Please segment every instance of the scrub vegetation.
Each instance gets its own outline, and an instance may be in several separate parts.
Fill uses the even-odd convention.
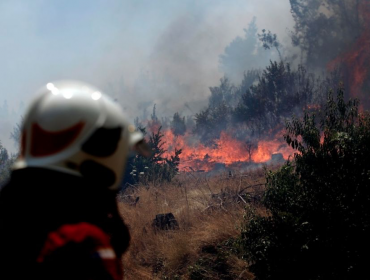
[[[299,50],[299,58],[290,56],[291,47],[284,45],[272,31],[264,29],[259,32],[254,18],[245,32],[245,37],[233,40],[220,57],[220,67],[225,73],[218,86],[211,87],[208,105],[192,117],[175,113],[172,119],[158,119],[155,105],[150,120],[135,120],[137,127],[146,134],[152,154],[149,158],[134,156],[130,158],[123,190],[117,197],[121,213],[129,227],[132,236],[131,245],[123,260],[126,279],[190,280],[207,279],[254,279],[258,280],[287,279],[363,279],[367,274],[370,228],[370,116],[368,111],[370,102],[370,51],[369,46],[370,6],[367,0],[289,0],[295,25],[291,33],[292,44]],[[216,172],[180,171],[179,166],[183,150],[174,149],[171,157],[165,157],[163,130],[168,129],[177,137],[191,135],[207,147],[217,147],[217,140],[224,134],[232,135],[249,146],[249,158],[258,140],[275,135],[284,128],[283,144],[292,147],[295,153],[282,164],[259,167],[251,165],[243,169],[226,169]],[[7,181],[14,158],[0,143],[0,187]],[[20,126],[14,128],[11,137],[18,143]],[[171,221],[155,217],[170,213]]]

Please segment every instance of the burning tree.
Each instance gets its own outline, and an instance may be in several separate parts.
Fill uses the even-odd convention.
[[[339,89],[337,99],[329,94],[325,109],[322,113],[320,125],[317,125],[317,115],[306,113],[303,120],[295,119],[287,123],[286,142],[297,151],[292,161],[288,161],[279,171],[267,173],[267,188],[264,196],[263,203],[267,210],[268,215],[258,215],[252,210],[247,211],[246,224],[242,232],[242,245],[251,264],[250,268],[259,279],[359,279],[368,273],[367,257],[370,247],[369,237],[370,233],[370,162],[370,116],[368,112],[359,115],[357,100],[345,102],[343,89]]]
[[[366,106],[364,95],[360,93],[366,85],[370,86],[370,79],[367,65],[370,65],[370,39],[368,29],[370,25],[370,6],[367,0],[290,0],[291,10],[296,24],[292,36],[292,42],[302,50],[302,64],[295,68],[291,67],[290,59],[282,57],[286,52],[277,39],[276,35],[264,29],[259,36],[255,18],[245,31],[245,38],[237,38],[225,49],[225,53],[220,58],[220,65],[226,74],[218,86],[210,87],[210,94],[208,106],[194,116],[195,125],[191,128],[190,121],[185,133],[184,119],[178,114],[174,115],[171,122],[167,119],[160,120],[156,117],[155,108],[147,127],[155,132],[162,125],[166,140],[165,150],[182,149],[181,160],[194,169],[210,170],[211,167],[203,168],[203,163],[221,163],[229,165],[231,161],[256,163],[269,161],[273,153],[282,153],[286,160],[289,156],[288,152],[280,147],[283,142],[279,137],[286,121],[294,114],[302,117],[303,110],[318,110],[324,106],[326,93],[329,89],[337,87],[340,81],[349,86],[349,91],[357,94]],[[280,55],[279,61],[268,61],[260,59],[262,64],[249,64],[262,58],[263,47],[276,50]],[[230,145],[236,151],[238,156],[225,157]],[[322,77],[312,74],[318,70],[331,70]],[[235,85],[228,79],[227,74],[234,81],[243,77],[241,84]],[[263,66],[269,64],[262,71],[250,68]],[[248,141],[253,142],[253,147],[249,145]],[[274,144],[272,149],[270,144],[272,140]]]
[[[231,107],[227,104],[226,100],[220,99],[216,104],[211,95],[210,101],[212,102],[208,108],[195,115],[195,119],[196,125],[195,124],[194,132],[200,136],[202,140],[209,145],[213,144],[214,140],[219,138],[222,132],[228,128],[230,120],[230,115]]]
[[[127,181],[132,184],[140,182],[146,184],[150,182],[154,183],[159,183],[163,181],[171,181],[179,171],[180,157],[182,150],[175,149],[174,154],[168,157],[163,157],[166,152],[164,148],[165,141],[162,140],[164,136],[161,131],[161,125],[157,131],[151,133],[149,137],[148,144],[152,152],[149,158],[144,157],[140,155],[137,155],[129,160],[126,175],[128,177]],[[144,133],[146,133],[146,129],[141,127],[139,129]]]
[[[324,94],[334,83],[334,76],[322,80],[316,79],[314,74],[310,74],[303,65],[299,65],[297,69],[291,69],[290,64],[282,62],[272,62],[262,71],[249,71],[245,73],[243,83],[239,86],[232,86],[226,78],[221,79],[219,86],[210,88],[211,92],[208,107],[194,116],[196,124],[192,134],[193,142],[182,138],[166,137],[168,139],[174,139],[178,148],[183,148],[182,160],[190,166],[195,166],[190,162],[195,160],[203,162],[233,164],[229,161],[255,163],[269,161],[273,153],[281,153],[286,160],[290,154],[285,147],[280,135],[283,129],[285,120],[290,118],[295,113],[300,116],[303,110],[310,108],[320,108],[324,101]],[[223,153],[230,147],[236,151],[238,156],[225,157]],[[188,147],[189,143],[197,143],[197,147]],[[184,134],[185,139],[190,134]],[[209,167],[201,169],[210,170]],[[253,146],[247,144],[253,142]],[[199,137],[200,141],[194,140]]]
[[[369,30],[370,22],[370,4],[368,0],[290,0],[292,14],[296,23],[292,38],[293,44],[300,47],[304,54],[307,67],[311,69],[326,69],[330,71],[340,69],[343,78],[348,89],[346,93],[350,96],[359,98],[364,106],[368,108],[370,105],[370,98],[366,93],[370,85],[369,67],[370,61],[370,34]]]
[[[295,21],[295,29],[292,35],[293,43],[301,48],[305,52],[307,66],[311,68],[319,68],[324,69],[328,63],[341,53],[345,52],[360,35],[365,27],[361,14],[361,10],[367,1],[363,0],[290,0],[292,14]]]

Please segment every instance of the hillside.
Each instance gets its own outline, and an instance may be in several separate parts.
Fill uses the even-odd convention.
[[[172,182],[156,186],[152,185],[127,188],[118,198],[121,212],[131,231],[132,239],[130,247],[123,260],[127,279],[253,279],[253,275],[247,271],[247,262],[241,258],[238,252],[236,241],[240,235],[240,226],[242,222],[244,210],[248,203],[258,205],[265,181],[264,170],[261,168],[254,171],[240,173],[236,172],[225,172],[211,177],[205,173],[183,173],[177,176]],[[161,230],[151,226],[157,214],[172,213],[177,221],[180,228],[171,230]]]

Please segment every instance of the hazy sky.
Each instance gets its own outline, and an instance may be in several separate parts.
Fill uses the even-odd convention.
[[[210,93],[208,87],[217,85],[219,80],[223,75],[219,67],[219,56],[230,42],[237,36],[244,36],[243,28],[256,16],[258,28],[269,29],[280,36],[280,40],[288,41],[287,28],[292,28],[293,23],[288,0],[30,0],[0,0],[0,78],[0,105],[6,99],[10,106],[17,109],[21,99],[27,104],[34,91],[47,82],[66,78],[86,81],[104,89],[109,94],[116,97],[132,118],[140,114],[143,107],[156,103],[160,114],[169,116],[184,107],[184,103],[188,103],[196,111],[206,104],[205,100]],[[148,83],[138,83],[147,79]]]

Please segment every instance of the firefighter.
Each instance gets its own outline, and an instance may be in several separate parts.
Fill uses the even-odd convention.
[[[87,84],[74,81],[61,81],[45,84],[31,104],[25,116],[21,136],[21,147],[19,156],[13,167],[10,180],[0,192],[0,280],[11,279],[101,279],[118,280],[124,278],[121,257],[128,247],[130,238],[129,231],[118,210],[116,200],[130,147],[142,142],[143,137],[130,126],[119,105],[99,90]]]

